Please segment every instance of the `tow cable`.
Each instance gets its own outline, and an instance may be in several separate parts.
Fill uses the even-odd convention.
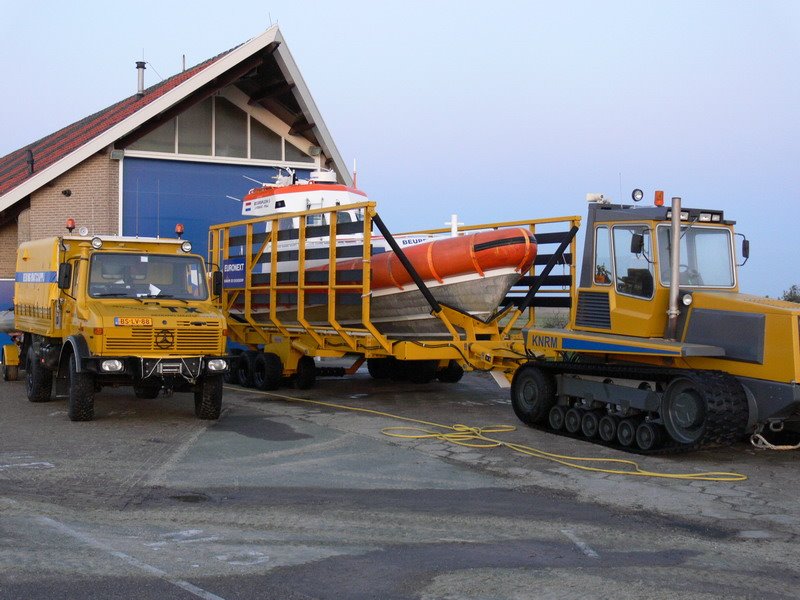
[[[800,443],[792,445],[779,445],[773,444],[766,439],[762,433],[764,429],[764,425],[759,425],[754,433],[751,435],[750,442],[755,448],[764,450],[783,451],[791,451],[800,449]],[[782,424],[778,426],[770,425],[770,431],[777,432],[781,432],[783,428]]]
[[[503,447],[517,453],[553,462],[567,467],[585,471],[617,475],[696,481],[723,482],[739,482],[749,479],[746,475],[734,472],[665,473],[643,470],[637,462],[628,459],[572,456],[552,453],[529,446],[500,440],[486,434],[508,433],[517,430],[513,425],[495,425],[476,427],[460,424],[448,425],[392,414],[387,412],[323,401],[300,398],[272,392],[224,386],[229,389],[294,402],[316,405],[341,410],[364,413],[417,424],[417,426],[395,426],[382,428],[381,433],[390,437],[406,439],[435,439],[470,448],[492,448]],[[608,467],[590,466],[591,463],[616,465],[616,468]]]

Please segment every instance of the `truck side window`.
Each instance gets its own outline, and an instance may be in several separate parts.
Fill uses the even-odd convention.
[[[595,238],[595,254],[594,277],[594,283],[600,285],[610,285],[612,281],[612,274],[611,269],[612,265],[611,258],[611,249],[609,232],[607,227],[603,226],[596,229]]]
[[[653,297],[654,287],[653,267],[650,258],[652,254],[652,243],[649,229],[643,225],[620,225],[613,228],[614,255],[616,288],[619,293],[648,299]],[[642,235],[644,239],[643,250],[641,254],[635,254],[631,252],[631,238],[637,233]]]

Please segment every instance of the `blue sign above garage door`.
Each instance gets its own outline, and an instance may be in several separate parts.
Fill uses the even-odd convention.
[[[208,230],[211,225],[242,219],[240,202],[227,197],[242,198],[249,190],[258,185],[244,176],[269,183],[277,172],[275,168],[125,157],[123,164],[122,235],[173,237],[176,223],[182,223],[185,228],[184,238],[191,241],[195,252],[207,257]],[[298,177],[308,177],[309,171],[298,171]]]

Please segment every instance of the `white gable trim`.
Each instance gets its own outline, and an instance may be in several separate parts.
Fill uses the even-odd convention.
[[[253,38],[166,93],[162,96],[104,132],[0,197],[0,211],[4,210],[90,157],[110,146],[117,140],[182,100],[190,94],[275,41],[281,42],[275,54],[281,52],[278,62],[282,69],[287,56],[293,70],[298,70],[284,46],[283,39],[276,24],[258,36]],[[314,108],[307,113],[316,125],[321,134],[319,138],[327,155],[332,157],[343,178],[349,179],[349,174],[324,125],[306,87],[302,84],[297,87],[302,99],[298,99],[303,110],[308,106]],[[289,80],[297,83],[296,78]]]

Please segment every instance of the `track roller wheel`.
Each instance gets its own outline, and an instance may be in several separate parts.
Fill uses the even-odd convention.
[[[643,422],[636,428],[635,439],[636,443],[639,448],[644,451],[649,451],[654,449],[659,446],[663,438],[662,434],[662,430],[660,426],[656,424],[648,422]]]
[[[600,419],[596,412],[590,411],[586,411],[583,415],[581,421],[581,431],[587,439],[593,439],[598,433]]]
[[[565,413],[564,424],[566,431],[573,434],[578,433],[581,429],[582,415],[582,411],[576,408],[571,408]]]
[[[605,415],[599,420],[598,429],[598,434],[603,442],[610,443],[617,439],[617,431],[620,420],[619,418],[613,415]]]
[[[629,447],[634,443],[636,438],[637,422],[632,419],[624,419],[619,422],[617,429],[617,440],[623,447]]]
[[[551,428],[556,431],[561,430],[564,426],[565,416],[566,412],[566,408],[562,406],[553,406],[550,410],[548,416],[548,422]]]
[[[543,423],[547,418],[556,401],[556,387],[553,378],[548,374],[536,367],[528,365],[517,370],[513,378],[511,388],[511,399],[512,407],[517,417],[523,422],[529,425]]]

